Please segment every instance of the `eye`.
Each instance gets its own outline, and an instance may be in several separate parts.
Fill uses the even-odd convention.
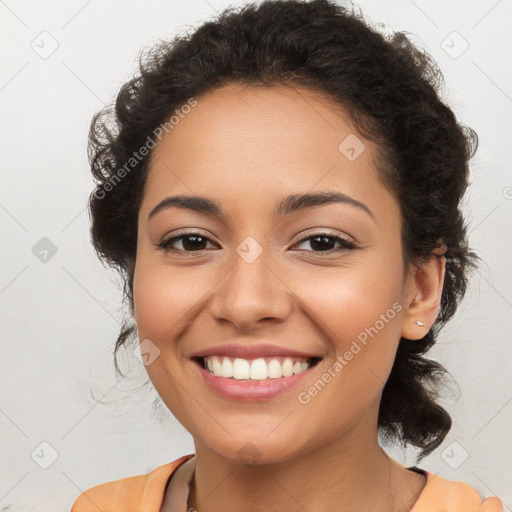
[[[309,243],[310,247],[315,250],[309,252],[337,252],[345,250],[354,250],[358,248],[354,243],[331,233],[318,233],[302,239],[295,245]],[[338,248],[331,247],[338,242],[339,246]]]
[[[205,245],[209,243],[213,243],[209,237],[196,232],[192,232],[179,235],[163,240],[159,243],[154,245],[165,252],[183,252],[185,253],[201,251],[206,249]],[[336,252],[344,250],[353,250],[359,248],[355,244],[345,239],[330,233],[318,233],[304,238],[294,245],[298,245],[308,243],[313,250],[308,252]],[[181,243],[181,248],[172,247],[177,243]],[[337,248],[332,245],[339,244]]]
[[[155,245],[165,252],[197,252],[205,249],[204,245],[209,242],[211,242],[211,239],[199,233],[187,233],[168,238]],[[172,247],[176,242],[180,242],[182,246],[182,249],[176,249]]]

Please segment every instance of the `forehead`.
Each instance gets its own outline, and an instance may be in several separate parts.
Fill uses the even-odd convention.
[[[320,190],[339,190],[363,202],[371,204],[389,214],[396,206],[390,192],[383,186],[373,165],[374,147],[357,133],[341,105],[336,105],[320,92],[294,86],[255,87],[229,84],[197,98],[197,104],[166,133],[154,148],[141,211],[147,213],[152,206],[170,194],[190,194],[214,196],[221,203],[237,205],[249,211],[253,202],[260,211],[267,199],[273,198],[270,208],[276,197],[293,193]]]

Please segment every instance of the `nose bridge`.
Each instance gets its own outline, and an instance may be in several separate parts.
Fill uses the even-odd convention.
[[[286,288],[280,281],[273,270],[271,251],[266,244],[262,246],[253,236],[248,236],[233,250],[228,259],[230,270],[221,282],[217,291],[212,312],[217,318],[224,318],[238,325],[248,325],[264,318],[270,318],[283,319],[288,312],[289,302],[283,292]],[[265,236],[261,236],[262,241]]]

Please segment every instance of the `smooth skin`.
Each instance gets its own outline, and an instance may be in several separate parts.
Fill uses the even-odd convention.
[[[401,249],[401,213],[395,195],[382,184],[373,164],[375,146],[360,136],[367,148],[352,162],[337,148],[348,135],[357,133],[340,107],[336,108],[319,91],[282,85],[265,88],[231,83],[198,98],[198,104],[158,142],[154,150],[139,215],[138,242],[134,275],[134,306],[140,341],[150,339],[161,353],[146,369],[156,390],[171,412],[193,436],[197,464],[189,505],[200,512],[215,511],[408,512],[425,486],[425,477],[408,470],[388,456],[378,444],[377,417],[382,390],[392,367],[400,338],[421,339],[436,320],[445,272],[445,257],[433,256],[420,270],[412,265],[404,266]],[[190,354],[209,347],[229,342],[244,344],[271,343],[317,354],[323,358],[298,388],[264,402],[242,403],[215,394],[204,382]],[[308,390],[365,329],[371,326],[397,302],[402,308],[307,405],[299,403],[298,394]],[[351,204],[330,203],[276,217],[272,214],[275,204],[286,195],[337,190],[366,205],[373,215]],[[225,219],[173,206],[149,218],[150,211],[166,197],[179,194],[208,197],[220,203]],[[262,247],[262,254],[249,264],[235,250],[249,235]],[[170,253],[156,247],[161,241],[188,231],[207,237],[202,245],[185,238],[174,242]],[[327,232],[357,245],[354,251],[335,241],[316,245],[309,236]],[[238,452],[250,442],[256,448],[259,460],[253,465],[245,465]]]

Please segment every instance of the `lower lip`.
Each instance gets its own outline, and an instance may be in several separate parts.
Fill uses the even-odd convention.
[[[238,379],[219,377],[204,369],[199,363],[195,363],[199,370],[202,377],[212,390],[218,394],[224,397],[240,401],[251,402],[265,401],[276,397],[296,387],[314,367],[310,367],[306,370],[298,374],[287,377],[283,377],[258,381],[236,380]]]

